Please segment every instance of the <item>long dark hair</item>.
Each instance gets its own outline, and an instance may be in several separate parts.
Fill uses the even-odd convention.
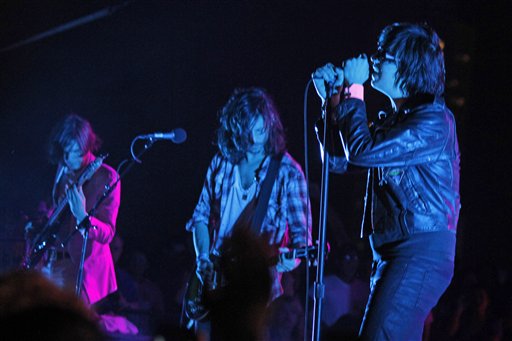
[[[264,121],[265,128],[268,133],[268,140],[265,146],[265,154],[272,155],[285,151],[285,136],[283,127],[278,112],[272,99],[264,89],[252,87],[254,88],[236,89],[227,102],[218,114],[220,126],[217,131],[217,144],[222,155],[235,164],[244,158],[249,148],[253,142],[251,131],[257,117],[261,115]]]
[[[435,31],[426,24],[395,23],[384,28],[379,37],[379,47],[397,59],[397,85],[410,96],[421,94],[430,94],[438,96],[444,94],[445,74],[445,66],[441,40]]]
[[[89,121],[75,114],[71,114],[66,116],[57,123],[51,132],[48,145],[48,155],[50,162],[56,164],[62,161],[64,150],[65,147],[73,141],[76,141],[82,153],[95,152],[101,147],[101,139],[95,134]]]

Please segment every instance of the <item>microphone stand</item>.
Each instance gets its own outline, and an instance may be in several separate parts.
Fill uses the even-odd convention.
[[[318,249],[316,281],[315,280],[314,291],[313,323],[312,340],[315,341],[319,341],[321,333],[321,320],[325,287],[323,280],[324,274],[324,267],[326,252],[326,229],[327,213],[329,170],[329,154],[326,147],[326,139],[328,128],[329,117],[328,119],[327,106],[329,101],[332,96],[332,91],[331,87],[328,87],[328,94],[322,107],[322,117],[324,122],[323,143],[321,147],[321,152],[323,156],[322,175],[321,188],[319,218]]]
[[[145,144],[143,149],[135,156],[132,151],[132,158],[124,170],[119,175],[116,181],[112,184],[105,185],[106,190],[103,194],[97,201],[91,210],[89,210],[88,215],[79,223],[74,231],[68,235],[61,246],[65,246],[78,230],[84,229],[80,262],[75,287],[76,296],[80,298],[83,279],[83,271],[87,246],[89,235],[89,229],[92,227],[93,229],[97,227],[92,226],[91,227],[90,217],[94,216],[95,212],[98,207],[111,193],[122,179],[133,166],[136,163],[141,163],[140,158],[154,143],[154,139],[149,138]],[[134,141],[140,139],[138,135]],[[120,165],[127,161],[125,160]],[[133,148],[133,142],[131,147]]]

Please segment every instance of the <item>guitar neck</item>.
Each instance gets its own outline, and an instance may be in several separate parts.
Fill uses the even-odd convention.
[[[89,179],[90,179],[95,172],[100,166],[106,157],[102,155],[98,157],[92,162],[83,170],[75,184],[77,186],[81,186]],[[48,221],[47,225],[49,226],[54,224],[66,206],[68,201],[65,195],[58,203]]]
[[[64,197],[57,205],[49,219],[47,225],[53,225],[56,221],[65,207],[67,203],[67,197]]]

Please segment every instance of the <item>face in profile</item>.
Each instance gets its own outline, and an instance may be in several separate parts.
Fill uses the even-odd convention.
[[[372,87],[391,98],[402,98],[406,96],[401,89],[397,86],[397,61],[395,57],[386,52],[380,47],[377,52],[371,57],[372,65],[372,69],[371,83]]]
[[[83,152],[80,147],[76,141],[73,141],[64,147],[63,154],[63,160],[65,164],[69,170],[74,171],[78,170],[85,166],[87,161],[88,153]]]

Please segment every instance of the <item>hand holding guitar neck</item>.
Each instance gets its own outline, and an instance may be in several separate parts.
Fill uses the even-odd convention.
[[[276,264],[276,268],[278,272],[288,272],[293,270],[299,266],[301,262],[300,258],[296,256],[296,254],[295,250],[290,250],[290,249],[286,247],[282,247],[278,249],[280,253],[278,263]]]
[[[86,204],[86,200],[85,196],[83,192],[82,186],[74,185],[70,187],[66,186],[66,198],[68,202],[71,212],[78,222],[81,222],[87,215]]]
[[[41,259],[45,251],[56,242],[58,238],[59,226],[57,221],[64,209],[68,203],[68,196],[66,195],[59,201],[41,232],[35,237],[31,247],[30,254],[24,262],[23,267],[27,269],[34,267]],[[106,155],[100,155],[86,167],[75,184],[73,186],[81,187],[86,181],[90,179],[99,168],[108,154]]]

